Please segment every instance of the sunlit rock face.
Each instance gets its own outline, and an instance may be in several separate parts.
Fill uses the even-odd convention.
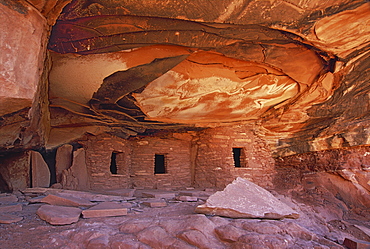
[[[205,122],[222,122],[258,119],[269,107],[289,100],[299,92],[299,84],[283,73],[270,67],[258,63],[242,61],[228,58],[222,55],[206,52],[198,52],[188,57],[186,61],[152,82],[140,93],[133,94],[142,111],[147,115],[148,119],[165,122],[196,123],[201,124]]]
[[[53,57],[54,65],[50,75],[50,94],[52,106],[69,110],[83,118],[92,118],[104,123],[113,118],[115,122],[125,122],[129,120],[148,128],[148,121],[158,121],[164,124],[178,124],[192,126],[212,127],[233,122],[257,123],[257,133],[268,141],[275,155],[285,155],[368,143],[366,114],[368,100],[366,87],[368,66],[369,26],[370,5],[365,1],[276,1],[272,2],[250,1],[221,1],[216,4],[200,1],[179,1],[173,2],[153,1],[141,4],[124,1],[73,1],[66,7],[54,26],[48,49],[56,52]],[[182,55],[188,57],[163,69],[154,59],[172,60],[170,58]],[[132,79],[134,72],[139,72],[144,77]],[[117,89],[113,97],[107,90]],[[118,77],[117,71],[127,72]],[[133,86],[131,82],[142,82]],[[70,120],[64,124],[70,126]],[[156,70],[161,72],[154,76]]]
[[[38,82],[42,68],[39,56],[35,68],[27,68],[30,63],[21,62],[41,53],[46,48],[30,49],[35,52],[22,56],[15,55],[26,53],[5,47],[3,68],[12,61],[19,77],[11,82],[12,71],[4,68],[4,94],[8,105],[5,114],[33,104],[48,104],[46,98],[48,93],[51,110],[51,138],[55,147],[59,142],[77,138],[85,132],[99,133],[108,131],[125,137],[145,131],[169,126],[173,127],[190,128],[195,126],[212,127],[238,122],[254,124],[256,134],[268,141],[273,153],[278,156],[318,150],[368,144],[369,139],[368,124],[368,72],[369,22],[370,4],[364,0],[316,1],[264,1],[254,0],[205,2],[200,0],[188,1],[127,1],[99,0],[95,1],[59,0],[50,1],[30,0],[29,12],[21,17],[29,20],[35,12],[41,21],[37,23],[44,32],[33,32],[32,37],[45,35],[49,26],[54,24],[48,46],[51,56],[52,65],[49,77],[49,85]],[[32,28],[24,32],[20,40],[27,40],[27,50],[36,45],[35,40],[23,38]],[[42,87],[43,96],[34,96],[37,84]],[[16,12],[21,9],[2,4],[6,8]],[[3,22],[16,22],[12,15]],[[21,41],[13,44],[15,48],[22,48]],[[28,22],[18,22],[18,26],[26,26]],[[3,39],[12,41],[7,35]],[[8,143],[14,143],[13,136]],[[45,76],[49,73],[45,67]]]
[[[0,91],[0,115],[2,115],[20,110],[26,107],[30,107],[36,92],[39,79],[41,72],[43,61],[43,50],[40,46],[45,40],[45,33],[46,23],[43,17],[34,9],[29,5],[17,3],[8,5],[0,4],[0,21],[2,24],[0,39],[1,40],[0,47],[0,82],[1,86]]]

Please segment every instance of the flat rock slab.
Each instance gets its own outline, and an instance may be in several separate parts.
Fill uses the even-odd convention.
[[[194,196],[178,196],[177,199],[181,201],[188,202],[196,202],[198,201],[198,197]]]
[[[300,216],[293,209],[280,201],[269,192],[255,184],[245,179],[238,177],[222,191],[219,191],[212,195],[207,199],[206,203],[198,206],[195,211],[198,213],[223,216],[233,218],[253,218],[274,219],[293,218],[297,218]]]
[[[135,193],[136,190],[134,189],[116,189],[112,190],[108,190],[104,191],[104,194],[115,195],[126,197],[133,197]]]
[[[5,205],[1,205],[0,208],[0,213],[15,212],[22,211],[22,204],[18,203],[18,204]]]
[[[64,189],[48,189],[46,193],[62,196],[68,197],[72,197],[84,199],[91,201],[103,201],[101,202],[110,201],[121,201],[126,200],[126,198],[121,196],[112,195],[108,195],[93,193],[85,191],[66,190]]]
[[[143,191],[142,194],[143,197],[152,198],[161,198],[168,199],[175,198],[176,194],[172,192],[158,191]]]
[[[49,189],[50,188],[36,187],[34,188],[27,188],[23,190],[22,189],[22,193],[27,194],[42,194],[46,193]]]
[[[86,199],[90,201],[122,201],[136,199],[133,197],[124,197],[119,195],[101,194],[84,191],[68,190],[64,189],[44,188],[28,188],[22,191],[22,192],[26,194],[51,194],[60,196],[71,197],[77,198]]]
[[[39,197],[27,198],[25,199],[30,203],[41,203],[42,201],[45,197],[46,196],[37,196]]]
[[[40,153],[35,151],[31,151],[31,155],[32,179],[32,186],[39,187],[49,187],[50,183],[50,173],[49,168],[47,164]]]
[[[123,202],[119,204],[121,205],[121,206],[125,208],[132,208],[133,204],[129,202]]]
[[[49,194],[40,201],[51,205],[63,206],[76,207],[90,207],[95,205],[95,203],[93,203],[85,199],[72,197],[61,196],[57,195]]]
[[[166,207],[167,205],[168,204],[164,201],[160,199],[153,199],[151,200],[146,200],[142,202],[142,204],[153,208],[160,207]]]
[[[8,214],[0,214],[0,224],[8,224],[18,222],[22,220],[24,218],[19,216]]]
[[[88,209],[81,211],[84,218],[108,217],[118,216],[122,216],[127,215],[127,208],[123,207],[122,205],[118,203],[108,202],[103,202],[101,203]]]
[[[17,196],[13,195],[7,195],[3,196],[0,196],[0,204],[14,203],[18,202],[18,200]]]
[[[356,239],[352,239],[346,238],[345,239],[343,243],[347,248],[352,249],[370,249],[370,242]]]
[[[188,190],[186,191],[181,191],[179,194],[179,195],[186,196],[201,197],[208,197],[212,195],[215,191],[210,192],[210,191]]]
[[[74,223],[78,221],[82,210],[78,208],[74,207],[68,207],[49,205],[43,205],[37,210],[36,214],[43,220],[53,225],[65,225]]]

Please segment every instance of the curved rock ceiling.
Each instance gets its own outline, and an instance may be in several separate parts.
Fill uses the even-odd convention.
[[[56,18],[58,7],[69,2],[58,17],[52,30],[48,46],[52,60],[52,66],[49,76],[50,85],[49,96],[51,111],[51,139],[65,135],[65,139],[75,137],[87,131],[94,133],[106,131],[122,136],[132,135],[147,129],[210,127],[232,124],[253,124],[256,133],[268,140],[276,156],[324,149],[369,144],[368,120],[370,13],[370,2],[362,0],[273,0],[269,1],[249,0],[190,1],[184,0],[161,1],[157,0],[134,1],[126,0],[93,0],[53,1],[55,6],[43,2],[30,0],[52,24]],[[49,141],[51,147],[59,141]]]

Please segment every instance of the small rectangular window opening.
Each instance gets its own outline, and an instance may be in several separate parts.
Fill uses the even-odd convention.
[[[112,152],[111,157],[110,170],[111,174],[117,174],[117,156],[118,152]]]
[[[233,152],[234,166],[238,168],[245,167],[244,154],[243,148],[233,148],[232,151]]]
[[[166,155],[160,154],[155,154],[154,171],[155,174],[164,174],[166,173],[165,156]]]

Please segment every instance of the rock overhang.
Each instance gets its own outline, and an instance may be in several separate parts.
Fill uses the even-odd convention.
[[[48,48],[57,52],[53,54],[53,66],[50,77],[51,130],[60,127],[79,127],[81,135],[84,131],[95,132],[118,130],[111,125],[117,125],[120,133],[133,134],[146,128],[155,129],[152,125],[179,123],[181,127],[203,126],[210,127],[238,122],[256,124],[258,134],[268,140],[276,156],[309,151],[367,144],[366,114],[367,91],[366,91],[369,37],[368,23],[369,5],[367,1],[339,1],[333,2],[311,1],[300,2],[284,1],[263,2],[257,1],[221,1],[217,4],[199,1],[178,1],[165,4],[161,1],[139,3],[124,1],[53,1],[47,4],[35,1],[29,1],[45,18],[45,24],[54,25]],[[94,94],[98,90],[105,78],[117,71],[125,70],[148,64],[159,58],[163,59],[186,54],[187,58],[153,81],[127,95],[112,105],[100,102],[97,114],[90,104]],[[31,105],[28,101],[12,104],[11,111]],[[135,123],[135,132],[130,131],[129,121]],[[37,107],[30,111],[31,116],[36,117]],[[44,102],[35,95],[34,104]],[[63,61],[64,67],[57,65]],[[149,126],[143,124],[144,119]]]
[[[329,71],[330,55],[302,42],[301,38],[289,32],[253,24],[238,25],[214,23],[203,23],[192,21],[155,17],[120,15],[104,16],[95,15],[65,20],[58,20],[54,28],[48,48],[66,56],[58,55],[56,61],[56,69],[51,71],[51,93],[55,89],[61,93],[60,97],[68,99],[68,91],[64,91],[63,86],[71,85],[91,90],[85,95],[76,93],[74,101],[87,105],[87,99],[92,97],[91,91],[97,91],[102,80],[110,75],[104,62],[98,62],[99,59],[112,60],[112,64],[121,64],[122,71],[132,67],[149,63],[154,59],[175,56],[181,54],[189,54],[187,58],[153,81],[147,82],[145,88],[131,93],[136,105],[148,120],[176,123],[203,123],[257,120],[269,109],[277,105],[281,106],[301,98],[302,94],[311,88],[319,88],[320,94],[310,95],[310,105],[319,102],[329,97],[332,92],[333,80]],[[62,65],[68,65],[70,53],[78,54],[78,59],[88,68],[90,58],[99,58],[90,63],[95,72],[73,73],[71,77],[59,77],[60,74],[69,75],[64,67],[58,71],[59,57],[63,61]],[[99,71],[104,71],[98,80],[89,81],[94,86],[82,87],[80,82]],[[65,78],[69,78],[73,81],[67,85]],[[120,84],[130,84],[122,79]],[[72,64],[77,60],[71,57]],[[77,98],[84,97],[82,101]]]

